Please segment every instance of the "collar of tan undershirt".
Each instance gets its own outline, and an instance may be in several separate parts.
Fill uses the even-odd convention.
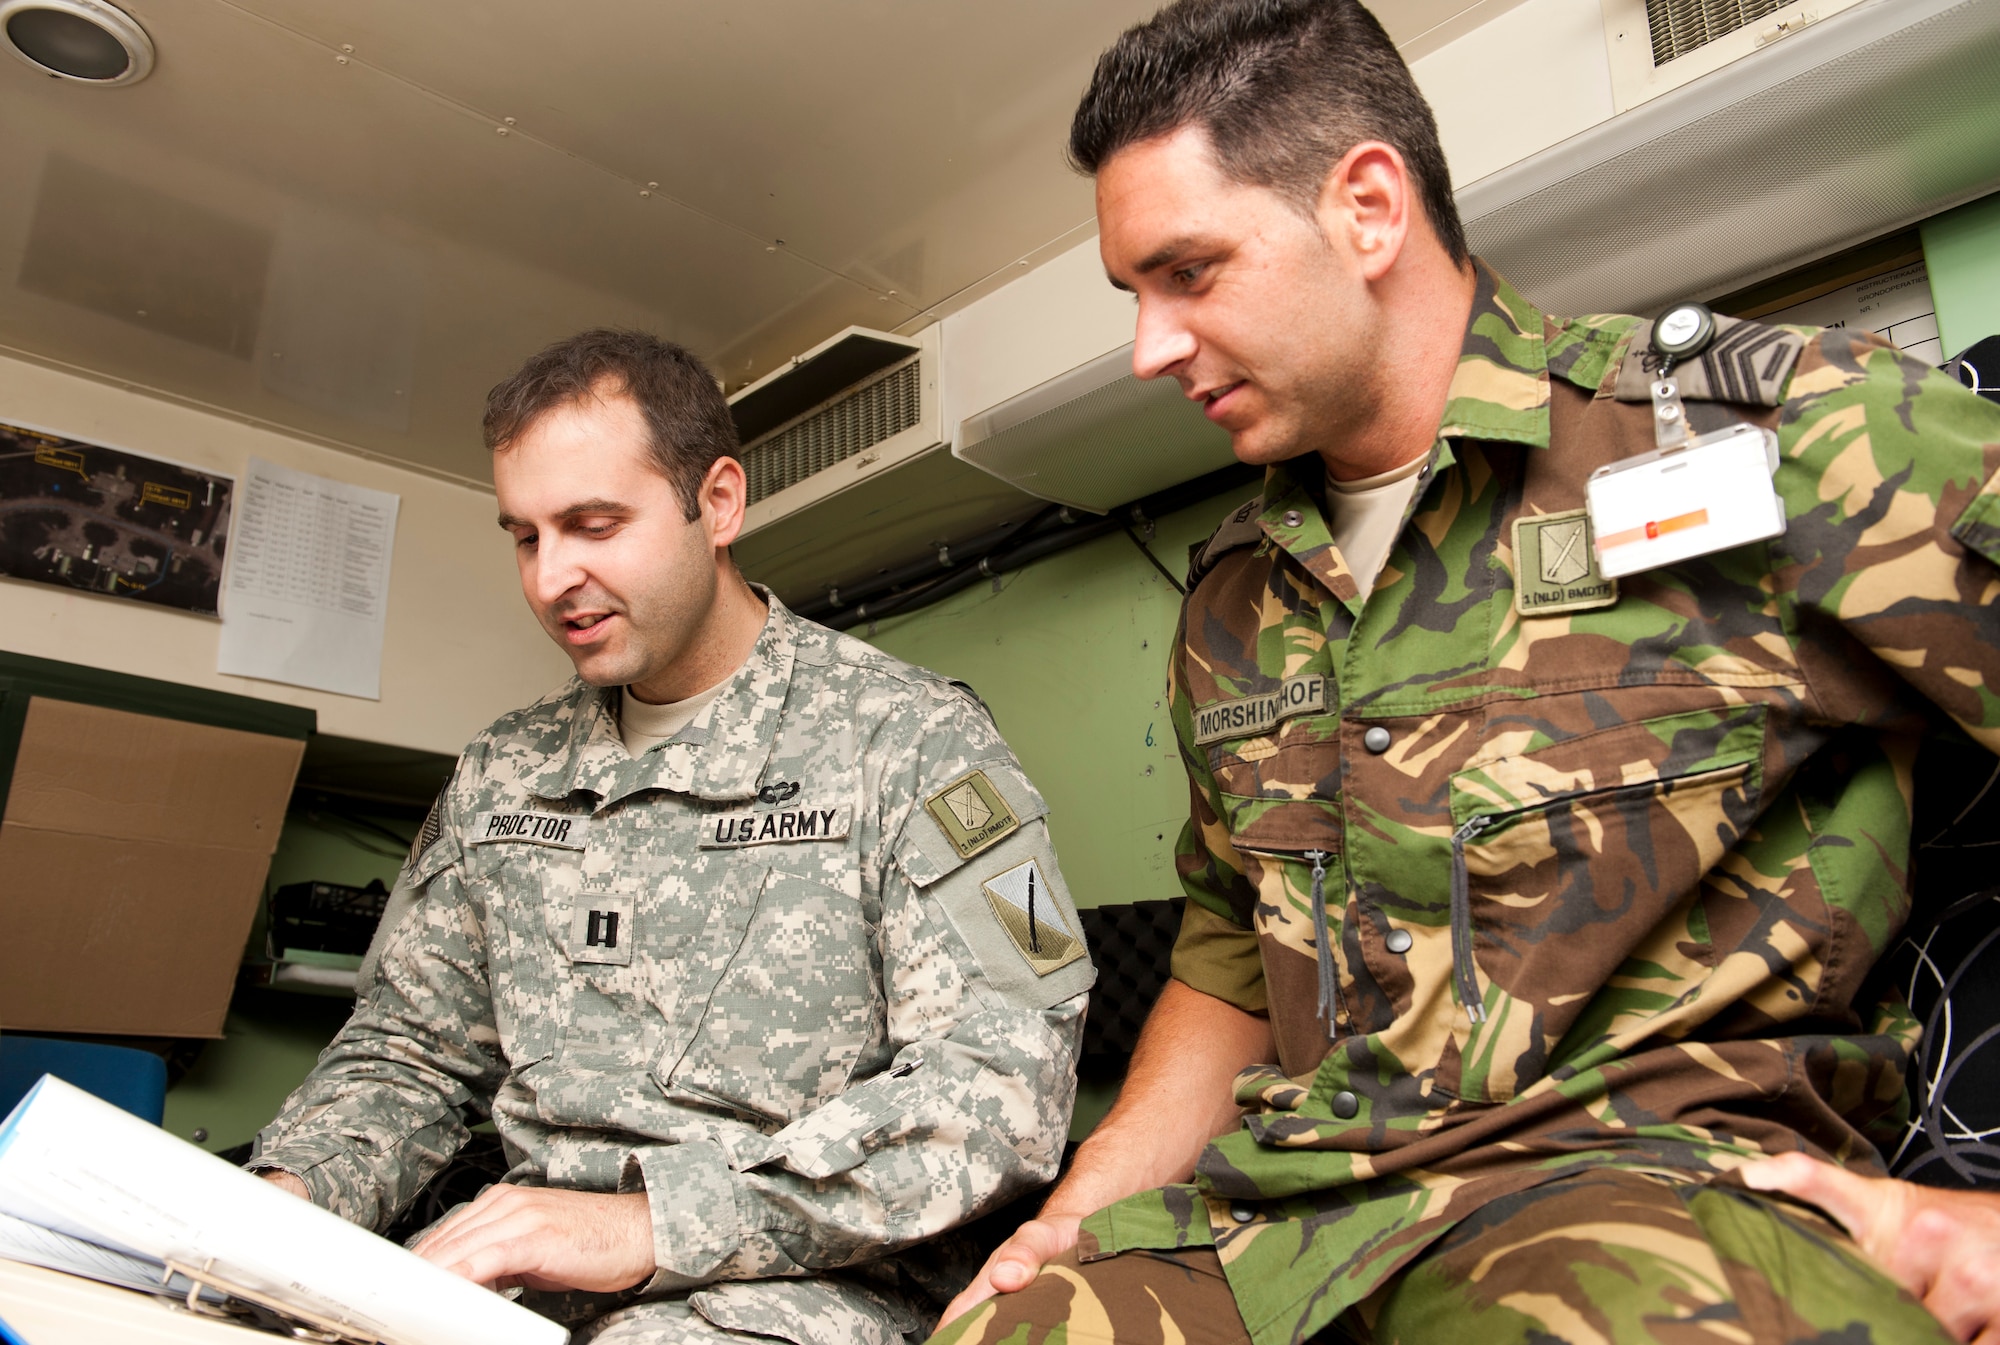
[[[1396,541],[1405,510],[1420,483],[1421,470],[1430,458],[1421,454],[1405,464],[1381,474],[1344,482],[1327,477],[1326,502],[1331,538],[1341,552],[1365,599]]]
[[[735,675],[734,671],[716,684],[683,700],[665,704],[653,704],[642,701],[633,695],[629,686],[621,688],[618,720],[620,735],[629,754],[636,758],[651,748],[673,737],[703,713],[717,698],[721,691]]]

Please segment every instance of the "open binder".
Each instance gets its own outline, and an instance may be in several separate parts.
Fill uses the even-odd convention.
[[[371,1345],[563,1345],[565,1329],[52,1076],[44,1076],[0,1126],[0,1217],[0,1254],[137,1288],[136,1277],[167,1287],[194,1311],[275,1319],[303,1338]]]

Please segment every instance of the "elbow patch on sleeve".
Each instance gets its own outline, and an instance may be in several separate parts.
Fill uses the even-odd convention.
[[[1249,1013],[1267,1013],[1268,999],[1258,934],[1190,900],[1185,905],[1181,929],[1172,952],[1171,971],[1173,978]]]

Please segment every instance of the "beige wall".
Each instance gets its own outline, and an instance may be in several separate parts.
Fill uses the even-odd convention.
[[[143,604],[0,577],[0,648],[313,708],[324,733],[451,753],[496,716],[531,700],[566,677],[570,663],[536,626],[520,595],[507,537],[495,525],[491,492],[420,475],[220,416],[18,360],[0,357],[0,419],[242,477],[251,455],[401,496],[379,702],[217,674],[218,621]]]

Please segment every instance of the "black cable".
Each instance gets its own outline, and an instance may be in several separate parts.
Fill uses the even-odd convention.
[[[1142,524],[1260,479],[1262,469],[1244,464],[1234,464],[1099,515],[1061,522],[1070,511],[1052,506],[1009,533],[1010,545],[1003,543],[979,555],[957,555],[912,562],[891,572],[893,576],[910,575],[909,587],[850,606],[844,593],[837,609],[824,599],[800,604],[799,613],[838,630],[922,609],[983,579],[992,578],[1135,523]],[[1148,549],[1148,557],[1173,582],[1172,576]]]
[[[796,611],[809,619],[826,622],[827,614],[877,601],[885,595],[907,589],[911,585],[978,561],[1020,538],[1035,533],[1065,513],[1061,506],[1051,505],[1036,511],[1020,522],[1004,525],[969,538],[955,546],[939,546],[938,551],[842,588],[830,590],[826,595],[800,602]]]
[[[1185,597],[1187,590],[1183,583],[1175,577],[1150,549],[1134,528],[1128,525],[1123,530],[1140,552],[1177,592]]]

